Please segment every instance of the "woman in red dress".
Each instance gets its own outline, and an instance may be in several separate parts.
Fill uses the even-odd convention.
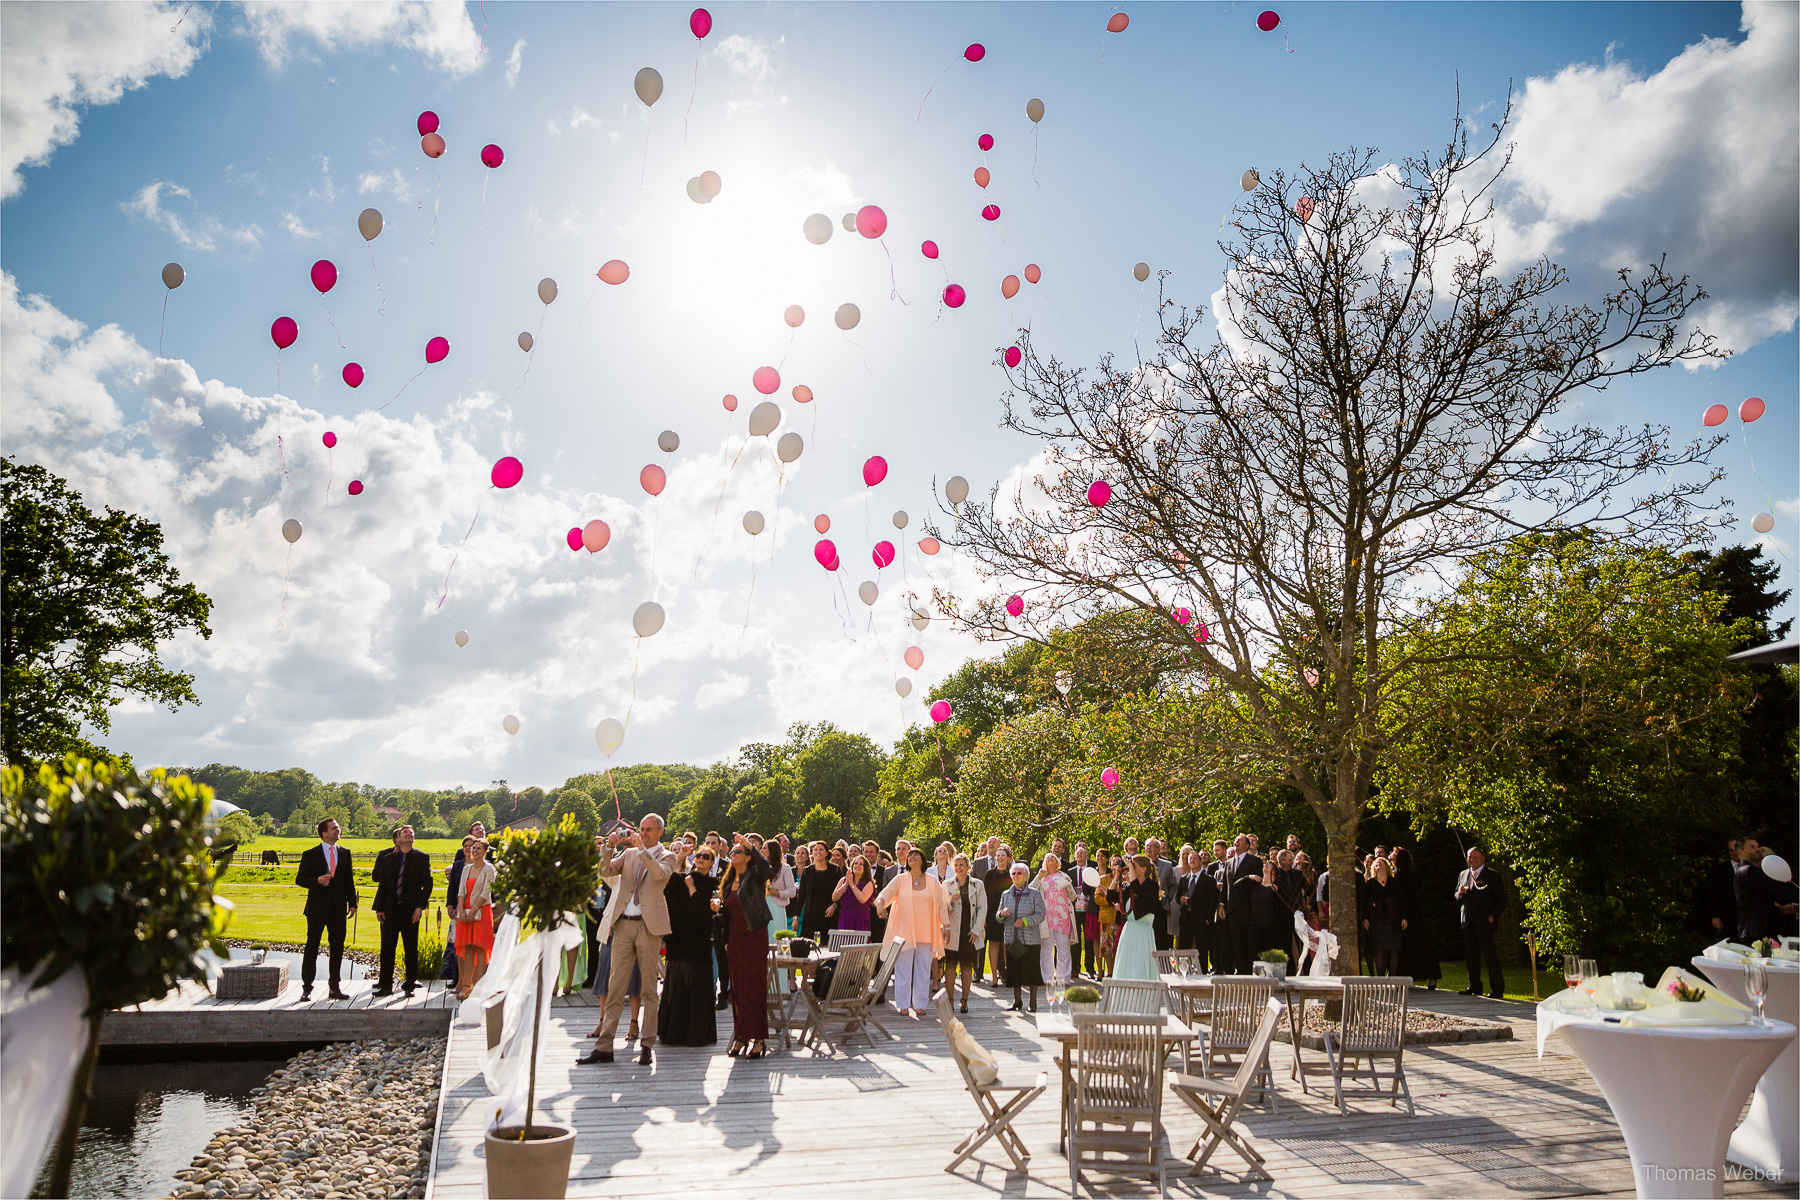
[[[460,879],[461,895],[453,897],[454,935],[453,947],[459,961],[458,998],[466,999],[487,968],[493,950],[493,928],[491,888],[497,870],[486,861],[487,841],[477,838],[468,842],[465,848],[466,863]]]
[[[770,914],[765,893],[774,871],[765,855],[738,833],[730,853],[729,866],[712,901],[715,911],[726,913],[726,941],[734,1021],[733,1039],[727,1054],[759,1059],[766,1053],[767,1027],[767,980]]]

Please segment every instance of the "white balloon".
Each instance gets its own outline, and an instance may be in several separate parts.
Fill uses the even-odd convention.
[[[470,635],[466,630],[457,630],[454,636],[455,643],[459,647],[466,647],[469,641]]]
[[[790,463],[796,460],[802,454],[804,447],[803,439],[797,432],[789,431],[778,440],[776,449],[778,457],[783,463]]]
[[[510,735],[515,735],[519,732],[520,726],[519,717],[509,714],[503,718],[503,727],[506,733]]]
[[[639,637],[647,638],[656,634],[663,627],[665,620],[665,613],[662,607],[654,601],[642,603],[635,611],[632,620],[634,630]]]
[[[657,441],[660,450],[666,453],[673,453],[679,448],[680,440],[678,434],[671,430],[666,430],[659,434]]]
[[[742,522],[744,529],[753,536],[759,535],[765,529],[765,519],[759,511],[751,510],[745,513]]]
[[[969,490],[967,480],[960,476],[953,476],[945,483],[945,496],[952,505],[960,504],[967,498]]]
[[[841,220],[844,229],[848,232],[857,232],[856,214],[853,212],[846,212]]]
[[[929,625],[930,621],[930,617],[922,612],[916,612],[912,619],[912,623],[915,629],[919,631],[924,631]]]
[[[907,697],[910,693],[912,689],[912,683],[911,679],[901,678],[896,680],[895,689],[898,695],[903,698]]]
[[[595,741],[601,751],[610,758],[621,746],[625,732],[624,726],[615,718],[608,717],[599,722],[595,731]]]
[[[1760,863],[1766,876],[1779,883],[1787,883],[1792,881],[1793,877],[1791,866],[1780,855],[1769,854],[1764,856]]]
[[[839,306],[834,316],[834,321],[840,329],[848,331],[855,328],[860,322],[860,309],[854,303],[846,303]]]
[[[1759,533],[1768,533],[1774,528],[1774,519],[1772,514],[1765,512],[1756,515],[1752,521],[1752,529]]]
[[[1100,880],[1100,873],[1096,867],[1088,866],[1083,869],[1082,878],[1083,883],[1089,887],[1098,887]]]
[[[829,241],[833,233],[833,227],[828,217],[821,213],[816,213],[807,217],[803,225],[804,236],[811,244],[822,245]]]
[[[281,528],[282,537],[290,544],[297,542],[302,535],[302,525],[297,519],[290,519],[285,520]]]
[[[771,433],[779,426],[782,414],[778,405],[770,401],[765,401],[758,404],[751,412],[748,419],[748,430],[751,436],[766,436]]]
[[[858,592],[859,597],[865,605],[873,606],[879,594],[877,585],[872,581],[865,581],[859,585]]]
[[[699,204],[710,204],[710,197],[706,196],[701,189],[699,177],[695,176],[687,182],[686,189],[690,199]]]
[[[898,529],[905,529],[909,523],[909,518],[907,513],[903,511],[896,511],[892,518],[894,526]]]

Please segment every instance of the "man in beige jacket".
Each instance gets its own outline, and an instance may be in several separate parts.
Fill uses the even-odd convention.
[[[645,815],[636,833],[619,829],[608,837],[600,875],[612,882],[613,891],[596,940],[611,947],[611,964],[604,1021],[594,1049],[579,1064],[614,1062],[613,1041],[626,1001],[626,992],[634,966],[641,972],[642,992],[641,1065],[652,1065],[652,1048],[656,1039],[661,942],[671,928],[663,889],[676,861],[670,850],[658,844],[666,826],[658,814]]]

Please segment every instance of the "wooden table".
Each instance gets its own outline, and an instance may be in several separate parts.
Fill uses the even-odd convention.
[[[1071,1015],[1045,1012],[1037,1015],[1037,1032],[1039,1036],[1056,1040],[1060,1043],[1061,1053],[1057,1061],[1061,1075],[1061,1116],[1059,1122],[1059,1152],[1065,1151],[1069,1109],[1070,1065],[1078,1035]],[[1164,1041],[1182,1044],[1184,1056],[1199,1035],[1193,1028],[1173,1015],[1167,1015],[1162,1033]]]
[[[1308,1074],[1330,1076],[1329,1064],[1306,1063],[1300,1054],[1305,1000],[1329,1000],[1341,998],[1342,990],[1341,976],[1291,976],[1276,983],[1276,991],[1287,1005],[1293,1054],[1290,1077],[1300,1083],[1303,1093],[1307,1093],[1306,1078]],[[1177,973],[1165,973],[1159,977],[1171,993],[1183,999],[1184,1016],[1187,1012],[1189,999],[1210,998],[1214,986],[1210,976],[1184,976]],[[1205,1061],[1203,1056],[1202,1065],[1204,1075]]]
[[[834,961],[840,956],[836,951],[821,950],[810,956],[801,958],[777,952],[770,957],[778,969],[786,970],[800,977],[790,987],[788,1000],[782,1021],[781,1046],[784,1051],[789,1046],[796,1008],[802,999],[801,990],[809,986],[819,967],[826,962]]]

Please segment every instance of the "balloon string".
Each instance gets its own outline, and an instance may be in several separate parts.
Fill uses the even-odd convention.
[[[888,249],[883,238],[881,244],[890,265],[891,299],[899,299],[903,305],[908,305],[897,289],[897,280],[895,276],[895,268],[891,253]]]
[[[422,157],[422,144],[415,154],[415,190],[416,208],[422,210],[422,187],[419,175]]]
[[[849,606],[848,596],[843,587],[841,576],[838,572],[832,572],[837,583],[837,594],[832,597],[834,612],[839,616],[841,629],[847,638],[854,644],[857,640],[854,631],[853,618],[848,614],[853,611]],[[840,608],[838,604],[839,595],[843,597],[844,607]]]
[[[625,732],[629,731],[638,688],[638,680],[642,641],[642,637],[634,637],[634,662],[632,692],[623,726]]]
[[[428,238],[429,243],[435,245],[435,224],[441,210],[441,172],[442,166],[440,158],[437,167],[437,175],[436,190],[434,196],[434,215]]]
[[[1054,307],[1067,325],[1067,316],[1040,285],[1036,285],[1043,298]]]
[[[285,605],[287,601],[289,592],[289,583],[291,579],[291,561],[294,545],[290,541],[284,574],[284,590],[278,614],[278,635],[285,633]]]
[[[330,502],[331,486],[334,479],[334,450],[328,447],[328,480],[324,494],[325,502],[328,507]]]
[[[683,138],[685,143],[688,137],[688,122],[697,93],[697,74],[702,52],[697,48],[696,58],[694,64],[693,81],[690,94],[690,102],[684,116],[684,129]]]
[[[643,156],[640,171],[640,190],[644,189],[647,172],[647,159],[650,136],[650,129],[652,110],[646,106],[646,128]]]
[[[378,268],[373,257],[372,242],[365,242],[372,270],[374,274],[381,297],[381,303],[377,316],[385,316],[385,291],[380,281]]]
[[[479,518],[480,513],[485,503],[485,496],[467,530],[453,558],[452,562],[446,572],[443,583],[443,592],[436,608],[440,611],[448,595],[448,584],[455,565],[460,557],[461,549],[465,547]]]
[[[1773,514],[1775,507],[1768,485],[1761,478],[1755,466],[1750,444],[1743,428],[1744,423],[1740,415],[1739,437],[1744,446],[1745,452],[1750,464],[1752,476],[1763,489],[1768,512]],[[1779,543],[1771,537],[1770,542],[1771,546],[1781,557],[1792,565],[1794,560],[1779,548]]]
[[[753,536],[751,563],[752,568],[750,585],[746,609],[746,615],[743,631],[746,634],[754,602],[754,596],[757,578],[756,565],[756,550],[757,538]]]
[[[325,299],[325,294],[321,292],[321,303],[330,324],[339,343],[340,348],[347,349],[341,337],[341,333],[337,328],[333,317],[329,310],[328,304]]]
[[[411,383],[421,376],[427,368],[422,367],[420,371],[406,381],[390,400],[375,410],[376,414],[380,412],[390,405],[409,387]]]
[[[924,107],[930,96],[935,89],[936,82],[941,82],[944,77],[955,64],[954,58],[951,63],[940,75],[933,83],[921,101],[916,120],[922,120],[922,112]]]
[[[164,332],[166,328],[166,314],[169,294],[166,288],[162,310],[162,317],[159,327],[159,337],[157,351],[159,359],[162,355],[162,349]]]
[[[700,567],[710,549],[711,544],[716,537],[718,516],[722,508],[722,500],[728,485],[729,473],[736,465],[735,457],[722,478],[720,492],[717,498],[707,540],[695,562],[693,578],[697,580]],[[741,457],[742,446],[738,452]],[[728,423],[731,415],[727,414]]]
[[[611,772],[609,765],[606,769],[607,778],[615,801],[615,810],[616,818],[621,822],[623,822],[622,812],[616,787]]]
[[[478,6],[482,17],[483,23],[482,32],[479,39],[478,57],[485,55],[485,36],[488,31],[488,20],[485,14],[485,0],[481,0]]]
[[[478,242],[483,237],[485,228],[485,206],[489,182],[492,176],[491,170],[484,174],[484,184],[478,226]]]
[[[1034,152],[1032,170],[1032,179],[1040,193],[1042,189],[1042,183],[1037,179],[1038,159],[1038,151],[1039,127],[1034,121]]]

